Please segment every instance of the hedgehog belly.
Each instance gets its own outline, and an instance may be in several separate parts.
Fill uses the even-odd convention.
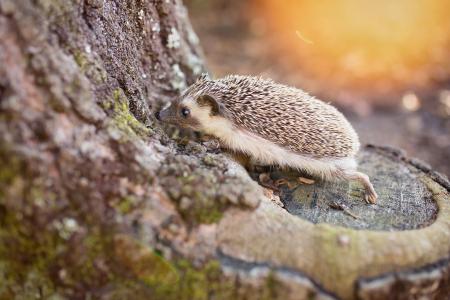
[[[235,151],[246,153],[256,163],[264,165],[277,165],[283,167],[287,167],[305,171],[311,174],[326,178],[333,178],[336,171],[349,170],[355,170],[357,165],[354,157],[340,157],[314,158],[307,155],[296,153],[248,131],[240,129],[238,130],[234,129],[231,134],[223,134],[224,130],[220,132],[214,132],[218,136],[227,147]]]

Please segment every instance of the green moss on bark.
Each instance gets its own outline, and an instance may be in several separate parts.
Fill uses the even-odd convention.
[[[73,56],[75,61],[79,67],[82,72],[96,83],[99,84],[105,83],[107,79],[107,74],[103,67],[96,61],[89,58],[87,54],[77,49],[73,51]]]
[[[150,248],[126,236],[116,236],[115,242],[115,246],[117,257],[121,263],[127,267],[127,269],[151,290],[152,299],[171,300],[212,299],[233,299],[233,286],[230,280],[224,279],[219,262],[213,259],[201,267],[196,268],[191,263],[186,260],[178,260],[171,262],[166,260]]]
[[[148,136],[152,131],[140,122],[130,113],[128,101],[121,89],[116,89],[113,93],[113,104],[112,102],[113,115],[112,115],[114,123],[117,127],[126,133],[132,136],[137,135],[143,137]]]
[[[1,217],[0,240],[0,277],[2,280],[0,287],[0,299],[12,299],[16,297],[19,299],[34,298],[38,295],[44,298],[47,298],[58,293],[53,283],[49,277],[50,266],[58,253],[58,246],[59,242],[57,236],[49,236],[44,233],[40,236],[36,237],[27,223],[21,220],[22,216],[4,211]]]

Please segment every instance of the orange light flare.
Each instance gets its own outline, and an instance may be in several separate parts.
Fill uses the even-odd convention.
[[[393,93],[425,89],[449,82],[450,76],[450,0],[381,0],[377,1],[367,0],[343,0],[339,1],[329,0],[253,0],[257,18],[263,19],[269,30],[267,34],[272,41],[277,55],[281,56],[308,80],[313,79],[316,83],[316,88],[326,93],[340,91],[366,95],[370,98],[382,97]]]

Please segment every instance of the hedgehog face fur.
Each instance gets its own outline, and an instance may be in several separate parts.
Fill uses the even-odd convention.
[[[201,77],[198,81],[183,93],[180,98],[174,101],[167,107],[163,109],[157,114],[157,118],[161,121],[176,125],[184,128],[188,128],[203,132],[209,132],[210,126],[205,126],[209,120],[220,116],[222,107],[217,101],[204,90],[205,86],[210,82],[206,77]]]
[[[359,149],[359,138],[346,118],[332,106],[310,96],[301,90],[276,83],[270,80],[247,76],[231,75],[214,81],[203,76],[183,93],[180,98],[156,115],[159,120],[200,131],[218,138],[223,146],[235,152],[244,153],[258,163],[300,169],[327,179],[342,178],[358,180],[366,187],[366,201],[374,203],[377,197],[367,175],[356,171],[356,162],[354,157]]]

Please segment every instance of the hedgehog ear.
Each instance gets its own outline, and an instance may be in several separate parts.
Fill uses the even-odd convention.
[[[197,103],[201,106],[209,106],[211,109],[211,113],[213,116],[220,115],[222,114],[223,108],[222,110],[222,105],[217,102],[216,99],[209,95],[205,95],[207,94],[200,96],[197,99]]]
[[[197,79],[197,83],[199,81],[206,81],[211,79],[208,73],[204,72],[206,73],[202,73]]]

